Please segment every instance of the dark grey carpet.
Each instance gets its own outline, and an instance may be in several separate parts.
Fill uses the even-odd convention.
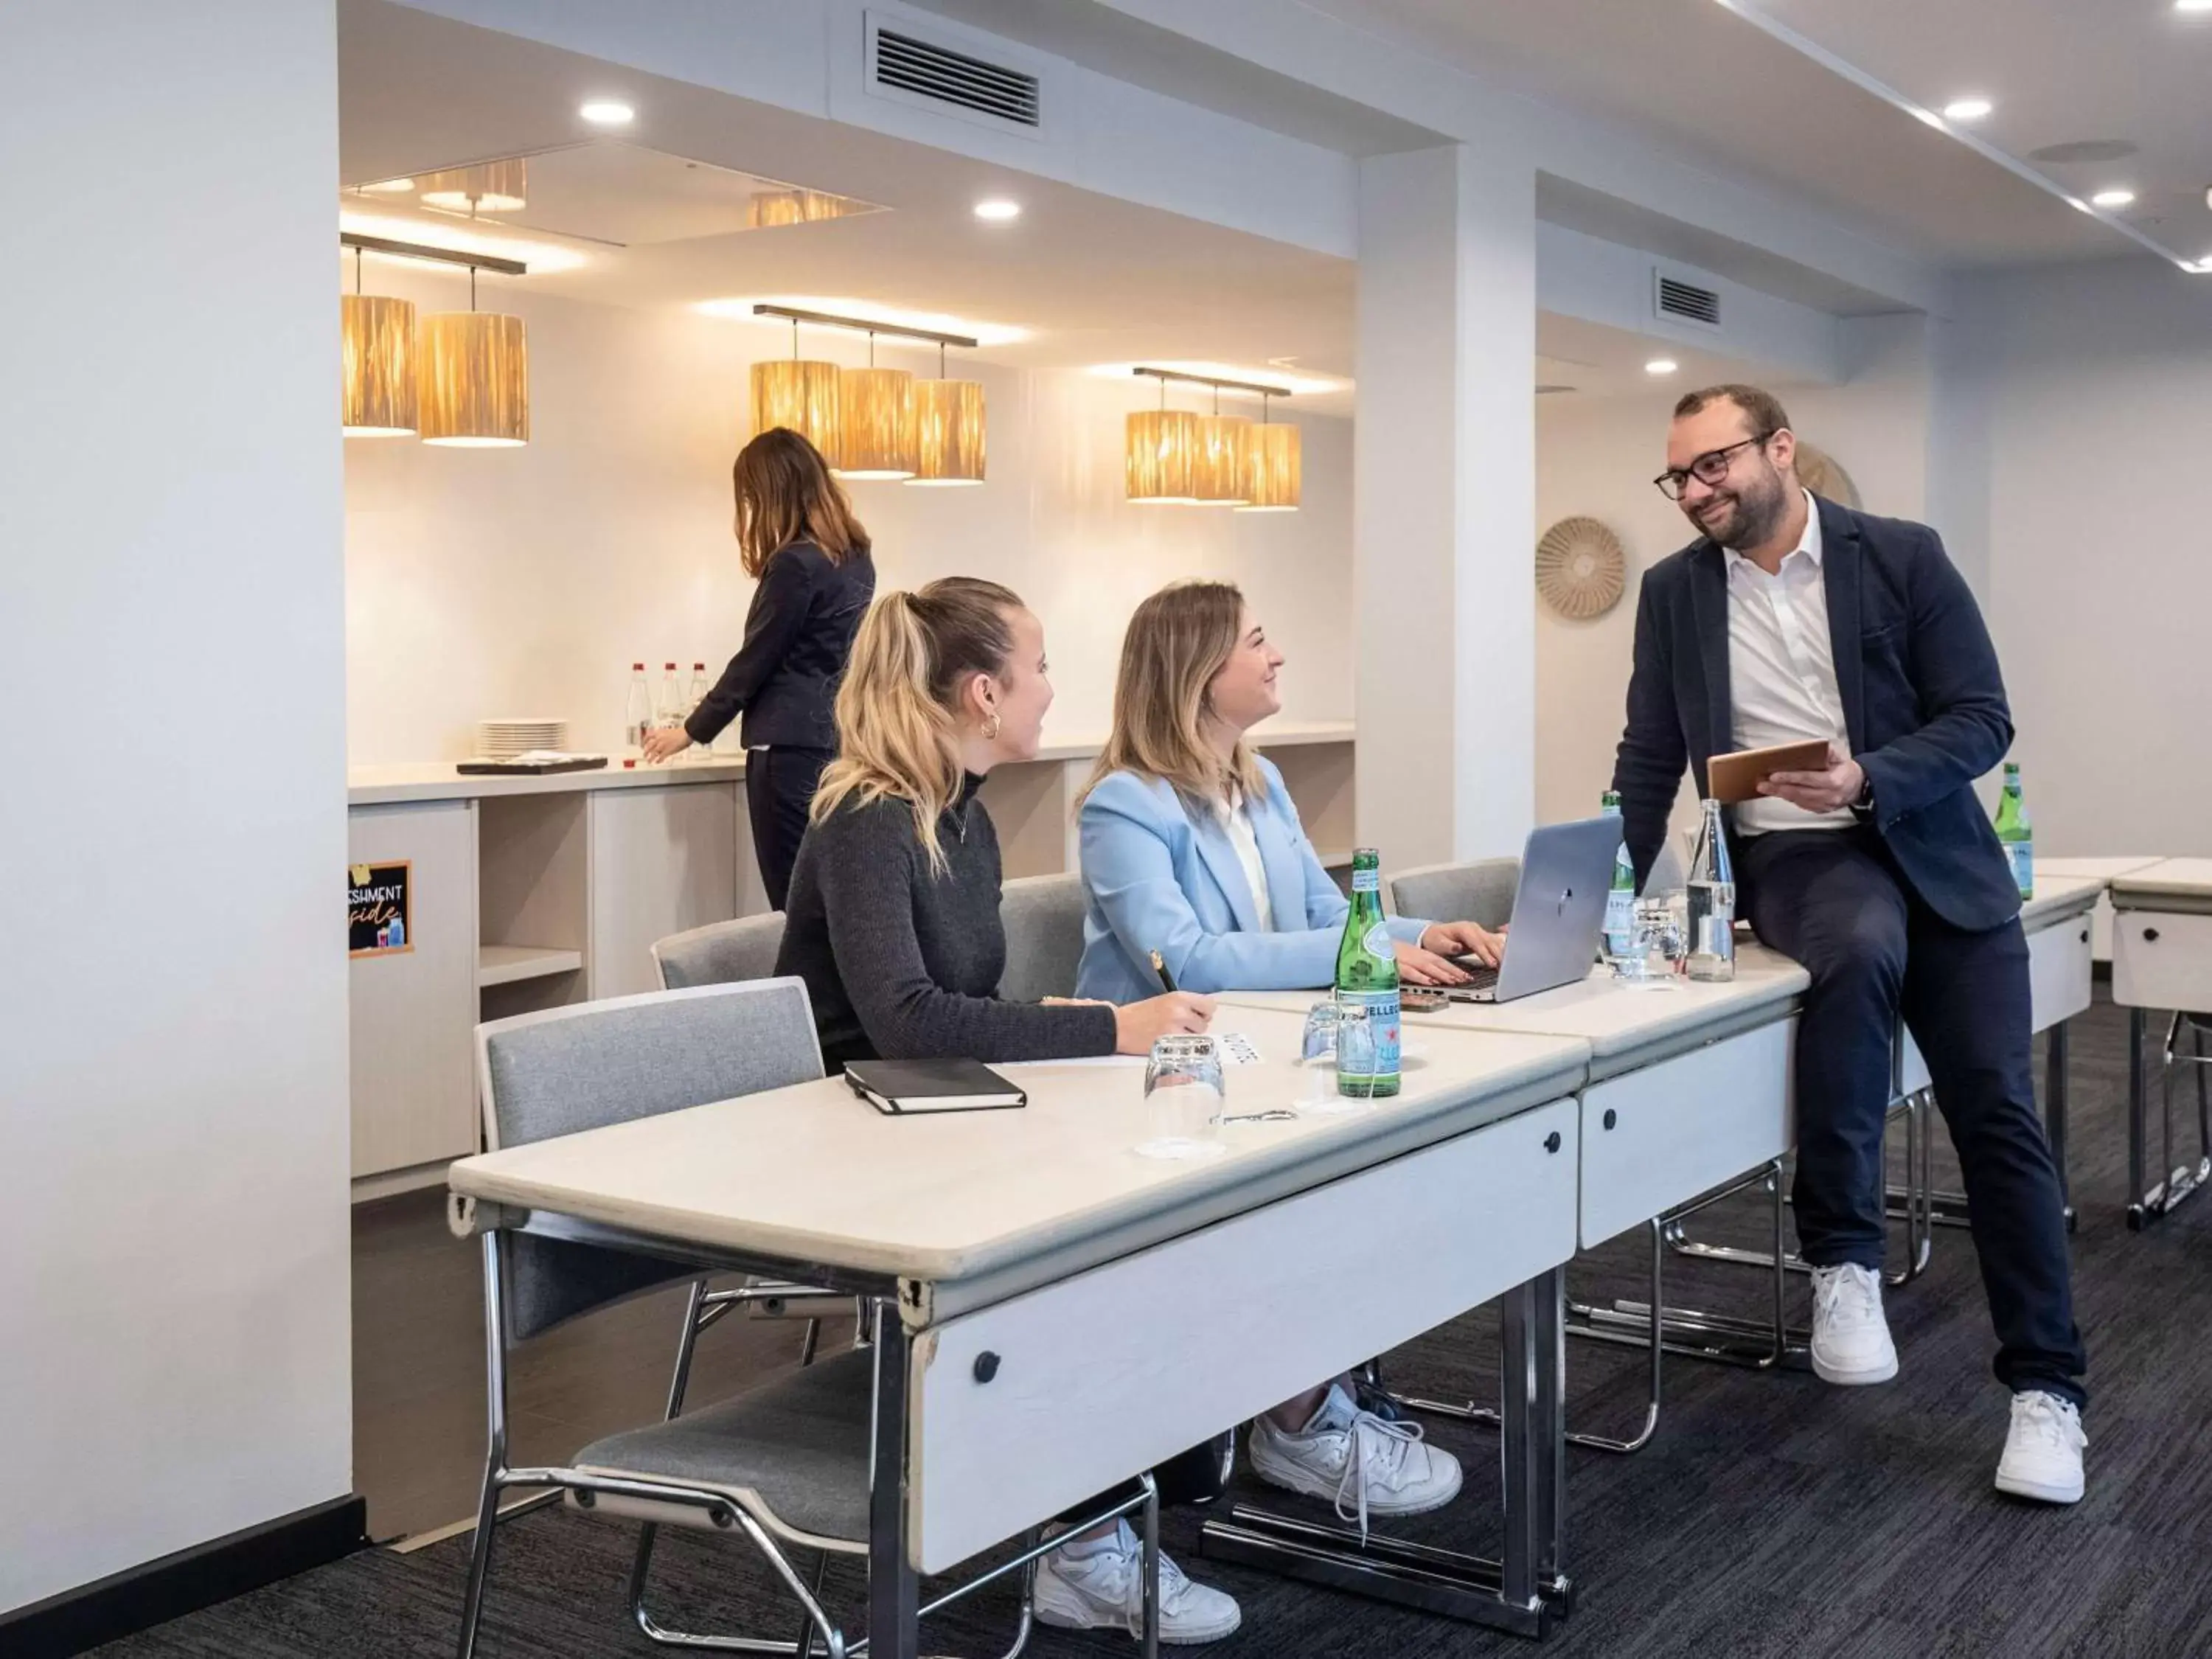
[[[1890,1301],[1904,1370],[1889,1388],[1836,1391],[1804,1375],[1763,1376],[1687,1361],[1669,1361],[1667,1415],[1656,1443],[1636,1457],[1570,1454],[1570,1567],[1583,1586],[1582,1607],[1549,1647],[1561,1656],[2175,1656],[2212,1653],[2212,1374],[2203,1334],[2212,1326],[2211,1198],[2139,1237],[2124,1228],[2124,1017],[2102,1000],[2075,1030],[2074,1146],[2076,1293],[2093,1361],[2089,1498],[2070,1511],[2002,1500],[1990,1487],[2007,1404],[1987,1370],[1990,1341],[1967,1235],[1943,1229],[1930,1274]],[[102,1650],[117,1659],[446,1655],[453,1641],[467,1540],[406,1555],[374,1551]],[[502,1528],[483,1652],[495,1656],[593,1656],[654,1651],[626,1622],[621,1600],[633,1531],[549,1511]],[[1174,1516],[1168,1536],[1190,1567],[1240,1595],[1246,1628],[1217,1651],[1230,1656],[1474,1656],[1528,1651],[1513,1639],[1203,1562],[1189,1548],[1196,1518]],[[795,1620],[742,1547],[684,1534],[661,1556],[667,1613],[724,1629],[787,1638]],[[1394,1356],[1392,1380],[1432,1390],[1493,1389],[1493,1318],[1482,1312]],[[1640,1358],[1577,1343],[1569,1349],[1571,1413],[1577,1424],[1623,1431],[1638,1413]],[[1468,1488],[1453,1508],[1406,1528],[1413,1535],[1494,1548],[1495,1441],[1447,1425],[1431,1431],[1468,1459]],[[928,1652],[999,1654],[1011,1627],[1006,1595],[986,1594],[925,1631]],[[1674,1273],[1681,1299],[1754,1311],[1759,1281],[1744,1270],[1692,1264]],[[1579,1264],[1577,1292],[1632,1293],[1639,1253],[1632,1241]],[[1045,1659],[1128,1652],[1127,1638],[1040,1632],[1030,1650]],[[861,1589],[849,1572],[830,1582],[848,1607]]]

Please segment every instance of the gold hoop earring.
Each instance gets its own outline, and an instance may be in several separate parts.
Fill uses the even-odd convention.
[[[987,741],[994,740],[999,736],[1001,727],[1001,717],[994,710],[988,717],[982,729],[982,736]]]

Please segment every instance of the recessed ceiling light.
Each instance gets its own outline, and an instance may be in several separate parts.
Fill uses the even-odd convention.
[[[1655,376],[1665,376],[1677,372],[1680,364],[1674,360],[1662,357],[1651,360],[1646,362],[1644,368],[1647,374]]]
[[[2177,12],[2186,14],[2212,12],[2212,0],[2175,0],[2174,9]]]
[[[600,100],[585,102],[578,112],[582,119],[597,125],[612,127],[625,126],[634,121],[635,112],[630,105],[617,100]]]
[[[1955,100],[1943,106],[1942,112],[1946,118],[1957,121],[1970,122],[1983,118],[1992,112],[1993,105],[1986,97],[1971,96]]]
[[[2090,198],[2094,206],[2105,209],[2121,209],[2131,204],[2136,200],[2135,191],[2124,188],[2113,188],[2097,192]]]
[[[975,203],[973,211],[975,217],[990,222],[1009,221],[1018,217],[1023,209],[1018,203],[1007,198],[989,198]]]

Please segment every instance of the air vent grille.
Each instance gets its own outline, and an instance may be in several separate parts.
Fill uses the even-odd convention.
[[[1036,76],[881,27],[875,32],[874,81],[878,85],[1033,129],[1041,125],[1040,84]]]
[[[1534,387],[1536,396],[1559,395],[1574,392],[1577,389],[1571,385],[1554,383],[1540,383]]]
[[[1717,291],[1656,271],[1656,307],[1658,315],[1691,322],[1707,327],[1718,328],[1721,325],[1720,295]]]

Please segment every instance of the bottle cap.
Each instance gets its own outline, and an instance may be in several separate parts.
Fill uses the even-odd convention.
[[[633,663],[633,671],[642,672],[646,665],[641,661]]]

